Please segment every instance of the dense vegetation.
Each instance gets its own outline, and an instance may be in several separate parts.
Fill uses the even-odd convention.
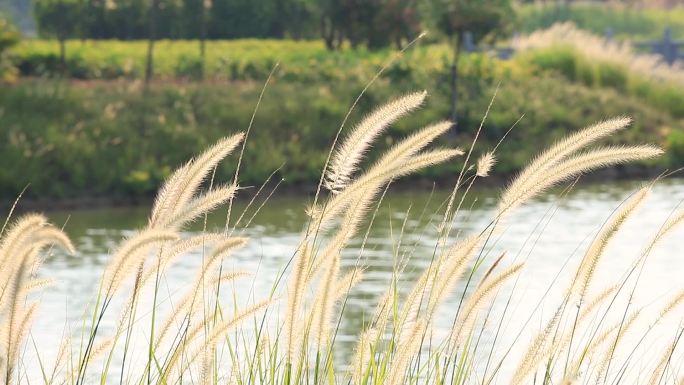
[[[377,48],[400,43],[405,39],[411,39],[426,28],[443,27],[445,17],[462,23],[466,19],[482,28],[490,24],[491,16],[510,15],[512,0],[447,1],[441,0],[376,0],[370,1],[348,0],[215,0],[211,1],[199,0],[118,0],[96,1],[68,0],[34,0],[34,13],[40,35],[46,37],[97,39],[147,39],[152,31],[156,38],[177,39],[291,38],[296,39],[323,38],[331,49],[344,42],[357,46]]]
[[[377,1],[361,2],[349,0],[335,2],[318,0],[251,1],[239,0],[213,0],[207,20],[207,37],[211,39],[281,37],[310,38],[321,37],[321,16],[325,11],[339,26],[357,30],[365,25],[387,31],[384,20],[391,20],[396,25],[401,25],[395,32],[416,33],[419,24],[431,29],[435,21],[426,6],[416,6],[417,2],[405,1]],[[610,4],[606,6],[605,2],[569,1],[545,2],[541,5],[525,0],[515,7],[515,15],[512,19],[512,31],[529,32],[541,28],[546,28],[557,22],[571,21],[582,28],[602,35],[609,28],[619,37],[642,39],[660,37],[664,26],[670,26],[678,39],[684,37],[684,12],[683,8],[665,9],[659,7],[625,6]],[[110,0],[87,3],[89,8],[81,10],[86,16],[80,18],[78,26],[68,26],[68,34],[72,37],[139,39],[146,38],[148,33],[147,20],[149,3],[139,0]],[[196,0],[167,1],[162,8],[158,36],[162,38],[192,39],[201,37],[200,20],[202,1]],[[0,0],[0,12],[8,13],[21,30],[31,33],[35,32],[34,9],[38,1],[14,0]],[[374,38],[393,43],[387,34],[375,33]],[[364,7],[363,12],[349,13],[351,5]],[[78,6],[79,2],[62,0],[66,7]],[[290,22],[280,25],[279,16],[284,14]],[[50,35],[51,27],[44,28],[44,35]],[[49,23],[57,23],[57,18],[42,21]],[[56,0],[42,0],[47,3],[58,4]],[[653,5],[653,1],[643,2],[647,5]],[[369,31],[363,31],[360,35],[368,35]]]
[[[72,84],[67,82],[38,80],[26,81],[0,91],[0,126],[5,128],[0,147],[5,162],[22,166],[3,169],[0,175],[0,190],[11,197],[31,182],[29,194],[67,198],[80,195],[137,196],[151,193],[171,169],[216,138],[246,127],[268,68],[258,75],[239,82],[185,83],[156,83],[145,92],[140,83],[95,81]],[[462,80],[458,134],[446,140],[461,145],[471,138],[499,83],[500,89],[483,131],[482,148],[492,147],[524,113],[524,117],[499,150],[499,172],[505,175],[517,171],[537,148],[539,138],[551,141],[567,132],[570,127],[626,112],[638,118],[625,140],[647,139],[658,142],[669,150],[671,157],[660,159],[661,164],[682,164],[684,140],[678,128],[681,123],[680,107],[645,101],[640,95],[627,93],[600,80],[578,81],[561,66],[543,58],[556,56],[555,52],[540,52],[511,61],[499,61],[484,55],[464,55],[459,66]],[[314,183],[331,141],[351,102],[374,72],[374,60],[363,67],[338,69],[337,76],[315,78],[316,71],[305,71],[308,81],[290,81],[288,65],[276,74],[267,91],[248,142],[246,156],[250,166],[241,172],[243,185],[258,185],[274,170],[291,186],[310,186]],[[356,121],[370,105],[404,91],[426,88],[431,95],[425,110],[418,115],[420,120],[444,118],[449,113],[447,69],[425,55],[438,47],[429,47],[414,51],[388,70],[382,81],[372,87],[353,116]],[[406,119],[389,131],[390,138],[395,138],[416,127],[418,120]],[[448,178],[459,165],[452,164],[429,170],[431,177]],[[227,167],[218,173],[224,177],[232,173]]]
[[[0,147],[3,161],[23,166],[0,171],[0,195],[12,198],[30,182],[29,196],[69,198],[80,196],[149,196],[173,167],[219,136],[246,127],[262,85],[276,63],[280,64],[269,87],[247,147],[250,168],[242,173],[243,183],[255,186],[275,170],[288,186],[312,186],[327,148],[352,100],[394,51],[389,48],[376,49],[354,44],[348,40],[332,52],[324,40],[207,40],[204,57],[196,40],[158,40],[154,56],[156,82],[146,88],[138,81],[145,78],[146,41],[66,40],[64,64],[57,41],[26,39],[0,56],[0,70],[6,79],[26,77],[14,85],[0,89]],[[507,175],[519,169],[534,150],[530,138],[543,137],[552,140],[571,128],[613,114],[628,113],[638,119],[629,139],[652,139],[668,149],[668,156],[659,160],[661,165],[678,165],[684,158],[684,134],[680,129],[684,115],[684,93],[680,83],[655,79],[648,71],[633,71],[630,57],[612,61],[598,60],[570,43],[524,51],[508,61],[499,61],[484,53],[461,56],[453,67],[453,40],[442,39],[452,31],[457,38],[465,27],[455,13],[442,21],[441,34],[433,34],[389,68],[364,99],[353,117],[358,119],[369,105],[403,91],[427,88],[431,95],[428,108],[422,113],[434,119],[457,116],[458,129],[448,140],[457,144],[470,139],[497,87],[501,87],[483,133],[482,147],[493,146],[524,113],[524,118],[500,151],[500,172]],[[517,5],[518,23],[528,30],[555,20],[570,19],[589,29],[598,30],[599,21],[592,19],[595,15],[610,14],[619,36],[651,36],[662,22],[663,12],[652,8],[639,13],[626,8],[578,4],[571,7]],[[451,96],[454,67],[459,75],[457,114],[451,114],[455,99]],[[684,14],[676,8],[668,19],[677,35]],[[393,138],[414,127],[410,119],[390,130]],[[455,165],[432,168],[430,177],[446,177]],[[16,34],[12,31],[11,45],[16,44]]]

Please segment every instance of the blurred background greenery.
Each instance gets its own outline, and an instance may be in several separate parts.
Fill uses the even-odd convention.
[[[6,166],[0,168],[0,197],[9,200],[30,184],[26,197],[37,199],[76,199],[86,197],[133,199],[150,197],[170,170],[221,136],[246,128],[262,86],[275,64],[280,62],[261,106],[246,151],[241,184],[258,185],[276,170],[276,178],[297,191],[307,191],[316,181],[335,133],[354,98],[388,59],[426,29],[431,33],[392,65],[362,100],[354,120],[374,106],[410,90],[427,89],[431,96],[425,109],[391,128],[385,146],[426,122],[450,117],[458,123],[447,141],[466,146],[476,131],[489,102],[499,89],[477,150],[488,151],[522,117],[499,150],[498,174],[506,176],[521,168],[540,147],[572,130],[606,117],[625,114],[635,117],[635,125],[615,141],[654,141],[668,149],[668,155],[653,163],[613,169],[610,176],[638,177],[683,165],[684,157],[684,82],[678,82],[679,62],[668,68],[635,70],[628,55],[610,61],[600,60],[583,50],[581,41],[541,46],[506,57],[499,54],[527,34],[568,21],[600,38],[609,31],[617,45],[659,40],[667,27],[675,40],[684,38],[684,9],[666,1],[605,2],[481,0],[32,0],[0,0],[0,162]],[[457,163],[429,170],[417,178],[451,182]],[[233,174],[230,162],[217,172],[223,180]],[[476,53],[466,47],[469,41],[481,48]],[[648,75],[666,70],[668,78]]]

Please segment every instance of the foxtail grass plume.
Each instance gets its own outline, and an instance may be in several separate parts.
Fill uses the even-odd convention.
[[[487,177],[489,174],[492,168],[496,162],[496,157],[492,151],[486,153],[478,159],[477,163],[476,172],[477,177]]]
[[[201,184],[211,171],[219,162],[234,150],[245,136],[241,133],[220,140],[214,145],[195,159],[190,161],[173,173],[159,191],[152,210],[149,222],[149,228],[167,228],[171,226],[181,226],[185,220],[190,220],[182,215],[183,211],[188,209],[188,204],[196,193]]]
[[[650,185],[639,190],[629,199],[622,206],[610,219],[592,242],[584,256],[579,267],[571,288],[582,300],[587,292],[599,262],[604,253],[606,247],[611,239],[626,221],[644,201],[648,196],[651,190]]]
[[[423,153],[418,153],[440,136],[447,132],[453,124],[449,122],[441,122],[427,127],[401,141],[385,153],[371,168],[349,185],[341,193],[336,195],[321,207],[313,208],[312,212],[316,223],[315,228],[326,228],[330,226],[331,221],[347,208],[353,198],[364,192],[379,190],[381,186],[398,177],[407,175],[422,168],[444,162],[463,153],[457,149],[427,151]]]
[[[529,174],[534,169],[528,167],[511,183],[502,196],[499,205],[499,212],[501,216],[559,183],[600,168],[629,162],[654,158],[662,154],[662,149],[649,145],[641,145],[639,146],[611,146],[587,151],[570,155],[566,158],[558,159],[553,165],[542,167]]]
[[[289,363],[293,363],[296,356],[300,341],[301,331],[298,324],[301,312],[302,303],[307,281],[307,272],[311,257],[311,245],[305,244],[295,257],[294,265],[288,291],[288,300],[286,310],[286,316],[284,326],[285,334],[287,342],[286,349],[286,356]]]
[[[378,135],[393,122],[419,107],[423,102],[427,94],[426,90],[409,94],[385,105],[373,111],[355,127],[343,141],[332,157],[327,172],[325,180],[326,186],[330,191],[337,193],[346,187],[366,152]]]
[[[335,296],[338,293],[335,291],[339,272],[340,262],[340,256],[338,255],[333,258],[322,276],[318,294],[315,301],[311,315],[312,326],[311,330],[319,351],[326,347],[328,343],[328,336]]]
[[[522,268],[524,264],[516,264],[506,269],[497,275],[487,278],[481,282],[465,303],[456,322],[451,336],[453,345],[458,346],[462,343],[464,338],[468,336],[471,332],[479,311],[489,298],[493,296],[496,290],[500,288],[505,282],[519,272]]]
[[[16,380],[16,372],[20,354],[20,350],[28,333],[38,307],[38,303],[29,301],[28,294],[50,283],[50,279],[36,279],[35,275],[41,263],[40,253],[47,248],[53,246],[59,246],[71,254],[75,253],[73,245],[67,236],[60,230],[49,224],[44,215],[30,214],[19,219],[9,227],[0,240],[0,293],[0,369],[5,384],[13,384]]]
[[[388,371],[389,377],[385,383],[389,385],[399,385],[405,383],[406,372],[414,356],[419,353],[423,336],[425,331],[425,321],[421,319],[415,322],[412,329],[404,341],[400,342],[398,346],[392,363]]]

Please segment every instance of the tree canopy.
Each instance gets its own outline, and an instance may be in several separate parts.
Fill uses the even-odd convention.
[[[510,0],[430,0],[430,10],[432,17],[440,31],[450,37],[463,35],[463,33],[467,31],[472,33],[475,39],[479,39],[493,32],[500,32],[513,21],[514,14]]]
[[[254,38],[323,38],[329,48],[334,49],[346,43],[354,47],[363,46],[373,49],[391,45],[400,46],[418,35],[423,28],[435,26],[449,36],[467,29],[481,36],[499,27],[512,14],[510,0],[158,0],[156,38],[179,39],[195,39],[205,37],[211,39]],[[111,39],[142,39],[147,38],[150,8],[150,0],[34,0],[34,12],[41,36],[53,36],[64,34],[70,38]],[[206,14],[206,25],[199,19]]]

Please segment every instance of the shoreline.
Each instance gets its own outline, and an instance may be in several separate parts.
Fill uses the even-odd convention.
[[[84,196],[65,199],[43,198],[24,198],[20,199],[15,209],[15,213],[23,213],[35,211],[46,212],[111,208],[125,208],[148,207],[153,204],[155,196],[151,195],[130,196]],[[589,186],[607,182],[633,182],[646,181],[657,177],[663,174],[663,170],[651,168],[617,169],[613,168],[585,175],[580,178],[578,186]],[[457,175],[452,178],[442,177],[435,179],[431,179],[427,177],[409,178],[394,182],[390,190],[396,192],[416,191],[421,192],[451,190],[456,181]],[[287,197],[300,196],[313,197],[316,191],[316,184],[300,184],[277,187],[272,197]],[[479,178],[472,189],[503,189],[515,174],[506,176],[492,175],[486,178]],[[235,197],[236,201],[247,201],[251,199],[261,186],[251,186],[243,192]],[[15,199],[0,201],[0,208],[6,215],[14,203]],[[276,183],[270,183],[264,187],[260,194],[265,197],[276,187]],[[684,177],[676,174],[668,177],[668,179]]]

